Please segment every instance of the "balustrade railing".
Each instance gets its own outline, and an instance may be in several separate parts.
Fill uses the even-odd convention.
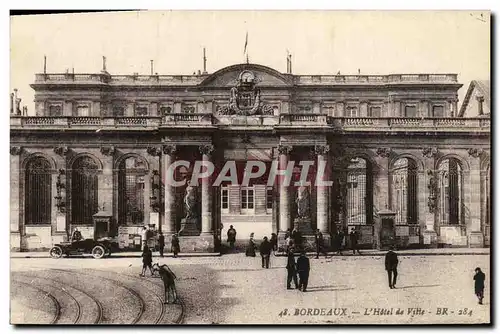
[[[243,124],[252,125],[303,126],[307,127],[322,126],[330,126],[335,129],[341,129],[351,131],[359,130],[364,131],[371,129],[375,130],[394,131],[410,129],[414,131],[457,131],[462,130],[489,131],[491,120],[483,118],[415,118],[393,117],[331,117],[324,114],[283,114],[278,117],[256,116],[236,118],[240,121],[223,122],[224,116],[215,116],[211,114],[170,114],[163,117],[107,117],[77,116],[37,116],[33,117],[21,116],[10,116],[10,124],[12,128],[46,128],[50,127],[71,128],[94,127],[109,128],[132,127],[141,127],[152,128],[161,126],[165,127],[172,126],[204,126],[217,124],[224,125],[239,125]],[[220,118],[215,121],[215,117]]]

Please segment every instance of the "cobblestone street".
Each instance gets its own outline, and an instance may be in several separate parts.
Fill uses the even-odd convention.
[[[308,292],[304,293],[294,290],[286,290],[285,257],[271,257],[271,269],[261,269],[260,257],[248,258],[241,254],[231,254],[219,257],[159,259],[159,263],[167,263],[177,275],[177,289],[182,302],[178,305],[163,305],[163,286],[158,278],[139,278],[141,263],[140,258],[111,258],[96,260],[91,258],[51,259],[11,259],[11,318],[13,323],[145,323],[229,324],[268,323],[272,324],[299,323],[340,323],[345,324],[366,323],[489,323],[490,293],[489,284],[490,272],[488,255],[400,256],[400,262],[397,289],[389,290],[382,256],[352,256],[312,259]],[[473,269],[479,265],[486,275],[485,305],[478,305],[473,292]]]

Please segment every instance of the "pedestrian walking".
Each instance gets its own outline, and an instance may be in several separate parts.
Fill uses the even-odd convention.
[[[272,233],[271,236],[270,242],[272,247],[272,249],[275,253],[278,249],[278,239],[276,233]]]
[[[385,268],[388,274],[388,278],[389,286],[392,290],[395,288],[398,272],[397,273],[398,259],[397,254],[393,251],[394,247],[391,246],[390,250],[388,252],[385,257]]]
[[[149,268],[150,272],[151,272],[151,276],[153,276],[152,261],[152,253],[148,246],[146,244],[143,249],[142,256],[142,260],[143,264],[142,271],[140,275],[141,276],[145,276],[146,269]]]
[[[236,235],[237,233],[233,226],[234,225],[230,225],[230,227],[228,231],[227,232],[227,239],[231,249],[233,250],[234,248],[235,243],[236,239]]]
[[[294,228],[291,235],[294,245],[295,248],[299,250],[302,250],[302,233],[296,228]]]
[[[343,255],[342,253],[342,249],[344,237],[343,231],[339,230],[336,235],[335,238],[336,251],[337,255]]]
[[[272,246],[267,237],[264,237],[262,242],[260,245],[259,251],[262,259],[262,268],[264,268],[268,269],[270,264],[270,253],[271,255]]]
[[[175,259],[180,251],[180,244],[179,239],[176,233],[175,232],[172,236],[171,245],[171,251],[173,254],[173,256]]]
[[[301,251],[301,253],[298,259],[297,260],[297,264],[296,264],[299,277],[299,290],[303,292],[307,292],[307,288],[310,270],[310,263],[309,259],[306,255],[305,251]]]
[[[142,249],[143,251],[146,245],[147,247],[148,231],[148,230],[146,226],[144,226],[141,235],[142,245]]]
[[[254,240],[254,233],[252,233],[251,232],[250,237],[248,244],[246,248],[246,253],[245,251],[246,256],[255,257],[256,255],[255,251],[256,247]]]
[[[292,289],[291,284],[292,280],[293,280],[295,288],[296,289],[300,288],[299,287],[297,276],[297,268],[293,248],[288,249],[287,258],[287,263],[286,267],[287,271],[287,289]]]
[[[351,246],[353,253],[354,256],[356,252],[357,251],[359,255],[361,255],[358,246],[358,232],[354,229],[352,229],[350,235],[350,240]]]
[[[475,282],[475,293],[478,299],[478,303],[481,305],[483,304],[484,292],[484,287],[485,275],[478,266],[475,270],[475,274],[473,278]]]
[[[162,257],[164,256],[165,238],[162,232],[160,230],[158,238],[158,245],[159,249],[160,257]]]
[[[325,250],[324,244],[324,240],[323,235],[319,229],[317,229],[315,235],[316,253],[316,259],[319,259],[319,254],[321,253],[325,255],[325,259],[326,258],[328,254],[327,253]]]

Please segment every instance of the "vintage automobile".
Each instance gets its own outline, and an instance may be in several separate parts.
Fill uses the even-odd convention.
[[[77,241],[68,242],[64,242],[59,244],[55,244],[50,250],[50,256],[53,258],[60,258],[64,255],[68,256],[73,255],[91,254],[95,259],[99,259],[105,256],[110,256],[113,250],[118,249],[118,245],[112,238],[108,237],[104,237],[96,240],[92,239],[85,239]]]

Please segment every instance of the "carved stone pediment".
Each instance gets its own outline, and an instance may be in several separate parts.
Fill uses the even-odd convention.
[[[10,154],[13,155],[21,155],[23,153],[24,149],[22,147],[18,146],[11,146],[10,149]]]
[[[391,154],[392,150],[389,148],[385,148],[385,147],[383,148],[379,148],[376,150],[376,154],[381,157],[384,158],[388,158]]]
[[[102,146],[100,149],[100,151],[103,155],[110,156],[115,155],[113,154],[117,151],[116,150],[114,146]]]

